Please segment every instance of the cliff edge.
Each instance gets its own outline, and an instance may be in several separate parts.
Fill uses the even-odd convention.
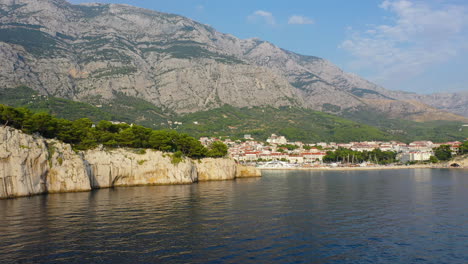
[[[0,127],[0,198],[6,198],[48,193],[87,191],[92,189],[125,186],[176,184],[187,184],[200,181],[223,180],[230,180],[243,177],[258,177],[262,175],[256,168],[237,165],[234,160],[225,158],[214,159],[210,158],[195,160],[187,158],[177,163],[173,162],[170,154],[152,150],[137,151],[132,149],[95,149],[77,153],[73,151],[70,145],[54,140],[45,139],[39,136],[29,135],[9,127]]]
[[[464,156],[459,156],[454,158],[451,160],[447,162],[446,162],[445,166],[450,167],[468,168],[468,155],[462,155]]]

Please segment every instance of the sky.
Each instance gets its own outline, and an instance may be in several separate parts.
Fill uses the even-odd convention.
[[[388,89],[424,93],[468,91],[468,0],[293,0],[283,1],[261,0],[238,0],[234,1],[216,0],[68,0],[73,3],[97,2],[106,3],[122,3],[149,9],[186,16],[201,23],[209,25],[221,32],[230,34],[243,39],[256,37],[270,42],[282,48],[302,54],[320,57],[328,60],[345,70],[359,75]]]

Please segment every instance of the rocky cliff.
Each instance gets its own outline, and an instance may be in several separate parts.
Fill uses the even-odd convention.
[[[259,171],[255,169],[238,165],[231,159],[207,159],[197,160],[185,159],[181,162],[174,164],[169,154],[151,150],[139,151],[128,149],[118,149],[112,150],[98,149],[77,153],[73,151],[70,145],[53,140],[47,140],[41,137],[24,134],[20,131],[7,127],[0,127],[0,198],[18,197],[44,193],[88,191],[94,188],[103,188],[121,186],[154,185],[167,184],[187,184],[199,181],[220,180],[230,180],[240,177],[256,177],[261,176]]]
[[[441,119],[450,120],[467,120],[459,116],[453,115],[422,104],[415,106],[412,101],[400,100],[401,93],[387,90],[352,74],[346,73],[328,61],[321,58],[301,55],[284,50],[270,43],[256,39],[239,39],[184,17],[137,8],[126,5],[108,4],[73,5],[63,0],[0,0],[0,86],[11,89],[21,85],[26,85],[45,95],[51,95],[101,106],[112,104],[118,94],[143,99],[158,107],[180,113],[185,113],[216,108],[226,104],[238,107],[265,106],[295,106],[340,114],[351,111],[378,111],[394,117],[421,120]],[[386,106],[395,105],[399,107],[379,107],[382,101]]]
[[[458,167],[458,166],[462,168],[468,168],[468,155],[463,155],[465,156],[460,156],[456,157],[450,161],[445,163],[444,166],[449,167]]]

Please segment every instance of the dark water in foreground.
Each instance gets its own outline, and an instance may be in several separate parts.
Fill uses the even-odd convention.
[[[212,182],[189,185],[122,188],[100,190],[87,193],[70,193],[0,201],[0,263],[43,263],[91,263],[317,263],[468,263],[468,170],[435,170],[421,169],[416,170],[359,171],[347,172],[274,171],[264,173],[264,178],[219,182]]]

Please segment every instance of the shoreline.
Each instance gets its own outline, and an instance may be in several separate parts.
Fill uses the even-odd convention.
[[[261,177],[261,171],[253,167],[242,166],[229,158],[208,158],[198,159],[184,158],[175,163],[169,154],[151,149],[146,149],[142,152],[138,152],[133,149],[122,148],[112,149],[97,148],[79,152],[75,152],[70,145],[54,139],[48,139],[27,134],[13,128],[0,126],[0,180],[0,199],[37,195],[47,193],[60,193],[88,191],[96,189],[126,186],[188,184],[203,181],[226,180],[234,180],[238,178]]]
[[[261,171],[266,170],[304,170],[327,171],[339,171],[362,170],[385,170],[408,169],[468,169],[464,167],[451,167],[441,166],[421,165],[411,165],[407,166],[389,166],[367,167],[304,167],[286,168],[288,167],[282,168],[265,168],[255,167]]]

